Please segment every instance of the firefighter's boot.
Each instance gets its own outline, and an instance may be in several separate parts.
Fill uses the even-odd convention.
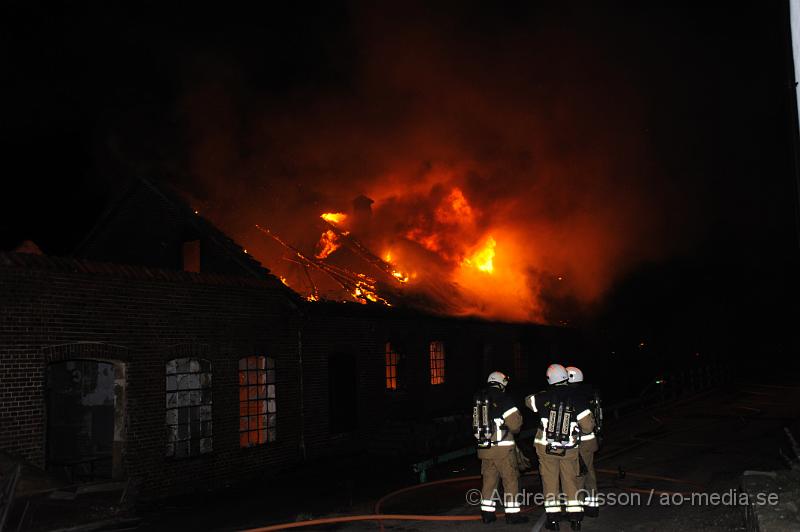
[[[577,531],[581,530],[581,521],[579,520],[574,520],[570,521],[570,526],[571,530]]]
[[[548,516],[545,523],[545,526],[544,526],[546,530],[552,530],[556,531],[560,530],[560,524],[558,519],[553,517]]]
[[[496,521],[496,517],[495,512],[483,511],[481,513],[481,519],[483,523],[488,524],[492,523],[492,522]]]

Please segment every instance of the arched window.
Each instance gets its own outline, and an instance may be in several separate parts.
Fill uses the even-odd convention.
[[[262,444],[276,440],[276,377],[275,362],[274,358],[258,355],[239,358],[239,425],[240,447],[249,447]]]
[[[212,427],[212,377],[210,361],[196,358],[177,358],[166,362],[166,429],[167,433],[166,456],[178,458],[182,458],[211,452],[213,448]]]

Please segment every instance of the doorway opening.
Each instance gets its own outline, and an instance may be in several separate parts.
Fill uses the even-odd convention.
[[[88,481],[103,479],[117,479],[123,477],[123,455],[125,436],[125,367],[123,363],[86,359],[75,359],[48,364],[46,375],[47,439],[46,466],[48,471],[71,482]]]
[[[340,353],[330,356],[328,363],[329,393],[329,427],[332,434],[351,432],[358,428],[358,377],[355,357],[349,354]]]

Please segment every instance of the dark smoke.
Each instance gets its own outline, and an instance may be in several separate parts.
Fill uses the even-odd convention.
[[[465,256],[490,233],[498,239],[497,262],[511,258],[509,267],[523,274],[519,284],[527,292],[512,300],[505,294],[477,294],[475,303],[446,310],[458,313],[478,313],[505,319],[559,320],[566,314],[590,310],[617,279],[641,262],[670,254],[690,219],[691,205],[675,197],[669,180],[654,164],[648,139],[647,102],[630,82],[626,64],[617,61],[614,47],[596,45],[602,29],[567,17],[527,11],[485,14],[463,10],[380,4],[380,8],[355,7],[350,11],[348,31],[325,47],[321,65],[343,65],[319,83],[299,83],[281,92],[258,86],[247,75],[258,61],[258,53],[195,51],[198,68],[185,70],[179,117],[187,135],[189,181],[180,183],[205,214],[224,228],[275,272],[286,275],[294,286],[304,282],[296,267],[280,259],[284,251],[252,228],[259,222],[312,254],[320,232],[316,223],[322,211],[350,212],[352,199],[362,193],[374,200],[371,225],[362,237],[378,253],[400,246],[413,264],[435,274],[426,281],[441,284]],[[468,225],[438,220],[433,214],[455,187],[461,190],[475,212]],[[407,239],[412,229],[438,235],[438,253],[432,253]],[[670,213],[679,206],[684,215],[675,220]]]

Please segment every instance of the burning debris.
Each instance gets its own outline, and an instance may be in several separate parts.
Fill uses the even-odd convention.
[[[317,246],[318,251],[315,255],[317,259],[325,259],[338,249],[340,248],[340,244],[338,241],[338,236],[331,230],[327,230],[322,235]]]
[[[351,236],[349,232],[341,231],[330,219],[329,213],[325,213],[321,217],[330,228],[323,233],[323,238],[327,235],[331,234],[335,237],[337,242],[343,242],[347,247],[368,264],[391,276],[401,283],[408,282],[408,274],[395,269],[389,262],[383,260],[372,252],[358,240]]]
[[[256,225],[257,229],[270,237],[293,253],[293,257],[284,257],[288,261],[300,265],[305,270],[311,285],[311,292],[305,297],[310,301],[317,301],[321,299],[315,284],[307,269],[311,268],[324,274],[335,282],[356,300],[362,303],[372,302],[392,306],[387,299],[378,294],[376,280],[364,274],[351,271],[324,261],[327,256],[314,258],[309,257],[268,229]],[[284,278],[280,278],[284,283],[288,285]]]
[[[310,301],[325,299],[378,303],[390,306],[400,303],[429,311],[448,314],[482,314],[487,310],[479,290],[493,291],[498,299],[527,294],[524,277],[509,267],[509,262],[501,260],[494,232],[479,228],[480,211],[472,206],[461,189],[455,186],[444,196],[429,220],[424,216],[406,223],[403,235],[384,244],[383,257],[375,253],[359,236],[364,233],[374,245],[381,246],[382,235],[369,234],[373,226],[371,206],[374,201],[362,195],[354,201],[354,214],[327,212],[321,214],[316,225],[319,237],[310,253],[261,225],[255,226],[290,253],[281,259],[303,271],[294,274],[291,286]],[[320,290],[320,283],[330,285],[331,280],[339,291]],[[416,271],[401,265],[416,265]],[[282,275],[281,279],[287,286],[291,283]],[[357,228],[359,237],[352,231]]]

